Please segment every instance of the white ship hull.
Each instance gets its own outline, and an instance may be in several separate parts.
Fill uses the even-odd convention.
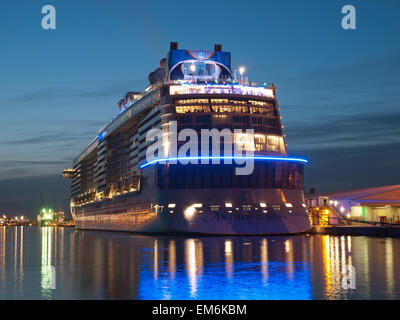
[[[171,192],[157,192],[158,198],[150,202],[151,191],[147,194],[127,194],[116,199],[101,201],[101,208],[98,204],[90,204],[80,207],[72,207],[72,212],[77,229],[110,230],[143,233],[201,234],[224,235],[258,235],[291,234],[305,232],[311,228],[307,211],[303,206],[303,192],[299,190],[265,189],[259,190],[252,189],[230,190],[216,190],[191,190],[190,194],[187,190],[175,190]],[[197,209],[192,215],[185,214],[186,207],[194,203],[201,203],[202,207]],[[220,210],[216,211],[204,210],[215,203],[220,203]],[[229,193],[229,198],[224,201],[232,202],[232,208],[225,208],[225,202],[220,201]],[[242,203],[251,204],[251,210],[245,212],[241,206]],[[264,208],[260,207],[260,202],[269,204]],[[176,208],[168,208],[169,203],[174,203]],[[285,203],[290,203],[293,207],[286,207]],[[163,208],[156,202],[164,204]],[[162,200],[168,198],[168,203]]]

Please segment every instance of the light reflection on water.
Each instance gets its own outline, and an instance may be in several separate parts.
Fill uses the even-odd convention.
[[[192,237],[142,236],[125,233],[74,230],[69,228],[38,227],[0,227],[0,299],[400,299],[400,273],[395,266],[399,264],[400,239],[344,236],[309,236],[243,237]],[[342,272],[346,266],[354,266],[356,271],[356,290],[346,290],[342,288]]]

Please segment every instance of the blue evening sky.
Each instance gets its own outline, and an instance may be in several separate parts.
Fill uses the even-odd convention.
[[[222,44],[224,50],[232,52],[232,66],[245,65],[249,79],[276,83],[286,133],[289,153],[306,157],[311,161],[305,172],[306,189],[313,187],[320,191],[354,188],[400,183],[400,171],[398,167],[400,139],[400,40],[400,2],[395,0],[340,0],[223,1],[219,0],[209,1],[47,0],[1,0],[0,5],[0,212],[34,214],[40,205],[39,198],[42,193],[47,203],[61,203],[68,212],[69,183],[60,178],[61,169],[71,166],[71,161],[96,134],[99,128],[115,114],[117,101],[128,91],[143,90],[147,83],[147,75],[157,67],[160,59],[166,55],[170,41],[178,41],[180,48],[212,50],[215,43]],[[57,9],[57,30],[44,31],[41,27],[41,8],[48,3]],[[341,29],[341,8],[348,3],[355,6],[357,14],[357,30]]]

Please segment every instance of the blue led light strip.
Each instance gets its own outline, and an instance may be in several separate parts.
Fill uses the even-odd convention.
[[[267,161],[269,160],[276,161],[295,162],[308,163],[308,160],[300,158],[279,157],[265,156],[198,156],[194,157],[179,157],[163,158],[155,159],[149,162],[142,164],[139,168],[144,168],[151,165],[161,162],[189,160],[200,160],[205,159],[210,160],[217,159],[222,160],[226,159],[239,160],[263,160]]]

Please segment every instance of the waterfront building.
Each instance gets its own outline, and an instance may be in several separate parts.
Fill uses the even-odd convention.
[[[383,224],[400,224],[400,185],[385,186],[359,189],[322,193],[313,193],[306,195],[307,205],[314,225],[337,224],[343,223],[346,219],[354,221]]]

